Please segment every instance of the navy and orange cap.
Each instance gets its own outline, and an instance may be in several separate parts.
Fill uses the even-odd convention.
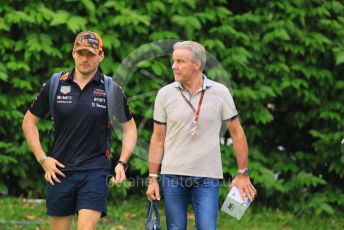
[[[85,49],[95,54],[99,54],[99,53],[103,52],[103,42],[101,38],[97,33],[89,31],[84,31],[82,32],[81,32],[77,35],[75,40],[73,49],[73,53],[79,50],[81,50]]]

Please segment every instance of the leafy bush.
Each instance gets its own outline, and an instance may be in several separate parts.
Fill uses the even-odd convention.
[[[250,166],[253,181],[259,191],[258,202],[275,207],[287,208],[297,212],[333,213],[336,208],[343,209],[343,179],[344,153],[340,151],[340,142],[343,137],[344,123],[343,119],[344,83],[342,76],[344,69],[344,6],[342,2],[321,0],[307,1],[223,1],[186,1],[182,0],[148,1],[47,1],[39,2],[31,0],[25,2],[3,1],[0,7],[0,121],[0,190],[17,195],[44,196],[42,171],[32,157],[23,137],[21,126],[23,115],[34,98],[40,87],[54,72],[70,69],[73,65],[71,54],[75,34],[82,30],[95,30],[104,38],[106,57],[100,67],[106,75],[115,74],[115,78],[122,84],[139,128],[139,144],[131,161],[130,175],[146,176],[148,144],[152,129],[152,107],[157,90],[173,79],[167,54],[171,51],[171,47],[165,50],[143,45],[162,40],[191,39],[201,42],[209,52],[221,65],[207,64],[206,73],[211,78],[229,81],[250,146]],[[225,176],[235,175],[236,163],[232,147],[222,146]],[[42,135],[51,128],[48,119],[39,125],[45,147],[50,140]],[[127,195],[129,185],[119,189],[114,189],[111,196]],[[119,153],[120,142],[117,138],[112,152]]]

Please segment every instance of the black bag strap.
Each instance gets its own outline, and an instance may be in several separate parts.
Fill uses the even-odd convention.
[[[119,87],[117,83],[114,81],[113,81],[111,77],[104,75],[104,82],[106,95],[107,99],[108,116],[112,127],[114,127],[115,123],[115,117],[114,113],[115,107],[115,99],[118,87]]]
[[[160,223],[160,217],[158,208],[157,203],[157,202],[153,200],[153,201],[150,202],[149,207],[148,213],[147,220],[149,220],[153,218],[158,222]]]
[[[62,73],[63,72],[58,72],[60,73],[54,73],[51,78],[50,82],[49,91],[49,110],[52,120],[54,120],[54,101],[58,87],[59,83],[59,79]]]

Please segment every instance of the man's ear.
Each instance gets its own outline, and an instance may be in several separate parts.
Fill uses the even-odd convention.
[[[201,60],[196,60],[195,63],[195,70],[201,70],[202,66],[202,64]]]
[[[100,52],[102,53],[99,53],[100,58],[100,62],[104,59],[105,55],[104,56],[104,52]]]

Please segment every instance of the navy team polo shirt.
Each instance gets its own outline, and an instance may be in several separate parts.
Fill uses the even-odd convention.
[[[109,128],[108,115],[104,82],[104,76],[98,71],[89,83],[81,90],[78,84],[73,81],[74,69],[69,73],[64,73],[60,78],[55,100],[54,135],[54,142],[49,155],[65,165],[64,171],[82,170],[91,169],[111,169],[111,161],[108,153],[107,138],[111,138],[111,128]],[[50,78],[42,87],[36,99],[29,109],[31,113],[42,119],[49,111],[49,92]],[[117,120],[121,123],[129,121],[132,117],[124,94],[121,88],[116,91],[115,102],[116,100],[115,113]]]

